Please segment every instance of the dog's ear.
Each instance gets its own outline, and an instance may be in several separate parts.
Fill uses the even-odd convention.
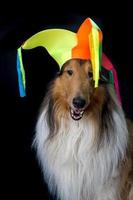
[[[102,67],[102,69],[100,73],[99,85],[100,84],[105,84],[109,83],[110,78],[109,75],[109,71]]]
[[[67,62],[64,64],[63,65],[57,73],[57,76],[61,76],[63,74],[64,70],[65,67]]]
[[[62,75],[62,71],[59,71],[56,73],[56,77],[58,77]]]
[[[62,75],[64,70],[64,69],[61,68],[61,70],[57,72],[56,76],[57,74],[57,77]]]

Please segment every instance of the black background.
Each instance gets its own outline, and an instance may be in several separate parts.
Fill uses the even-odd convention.
[[[10,14],[0,15],[0,104],[1,126],[0,136],[2,176],[1,181],[2,189],[4,196],[0,199],[7,199],[8,196],[13,199],[33,199],[42,200],[50,198],[48,194],[47,189],[43,181],[42,175],[36,159],[34,151],[31,147],[32,141],[34,134],[35,125],[39,107],[44,95],[46,91],[47,83],[53,78],[55,73],[58,69],[58,67],[48,54],[42,48],[38,48],[23,53],[26,73],[27,87],[27,95],[24,99],[19,97],[18,84],[16,68],[16,49],[29,37],[35,33],[46,28],[52,28],[56,27],[61,28],[67,28],[73,31],[76,31],[83,20],[87,17],[91,17],[101,28],[103,32],[103,49],[114,65],[118,73],[121,94],[123,107],[126,116],[133,119],[133,98],[132,59],[132,23],[130,9],[130,5],[120,3],[117,9],[115,4],[108,2],[105,10],[102,6],[102,10],[97,4],[97,9],[89,5],[65,6],[51,11],[51,6],[40,9],[44,12],[35,13],[34,11],[30,13],[19,12],[15,15]]]

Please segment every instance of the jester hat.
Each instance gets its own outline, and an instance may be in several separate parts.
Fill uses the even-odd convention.
[[[117,76],[114,69],[112,65],[108,59],[102,52],[102,38],[103,40],[102,32],[95,22],[92,19],[88,18],[83,21],[83,22],[76,33],[69,30],[63,29],[47,29],[39,32],[32,36],[22,44],[20,48],[18,48],[17,61],[17,66],[19,81],[20,96],[25,96],[25,89],[26,85],[25,80],[25,75],[22,58],[22,49],[28,50],[40,46],[44,47],[53,58],[58,64],[60,69],[62,68],[63,64],[67,61],[71,59],[77,58],[78,59],[90,60],[92,64],[93,75],[93,79],[95,83],[95,87],[98,87],[99,75],[101,68],[103,62],[104,66],[104,67],[112,73],[116,74],[115,75],[116,82],[118,82],[117,80]]]

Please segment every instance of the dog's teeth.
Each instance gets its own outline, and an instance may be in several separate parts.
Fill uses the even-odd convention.
[[[71,112],[73,115],[74,112],[71,108]]]
[[[84,111],[85,110],[80,111],[79,109],[74,109],[73,111],[72,107],[70,110],[71,116],[74,120],[78,120],[82,118]]]

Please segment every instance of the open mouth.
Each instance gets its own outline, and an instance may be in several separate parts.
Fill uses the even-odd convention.
[[[76,120],[80,120],[83,116],[84,112],[84,110],[78,109],[77,108],[75,109],[70,108],[70,112],[72,119]]]

